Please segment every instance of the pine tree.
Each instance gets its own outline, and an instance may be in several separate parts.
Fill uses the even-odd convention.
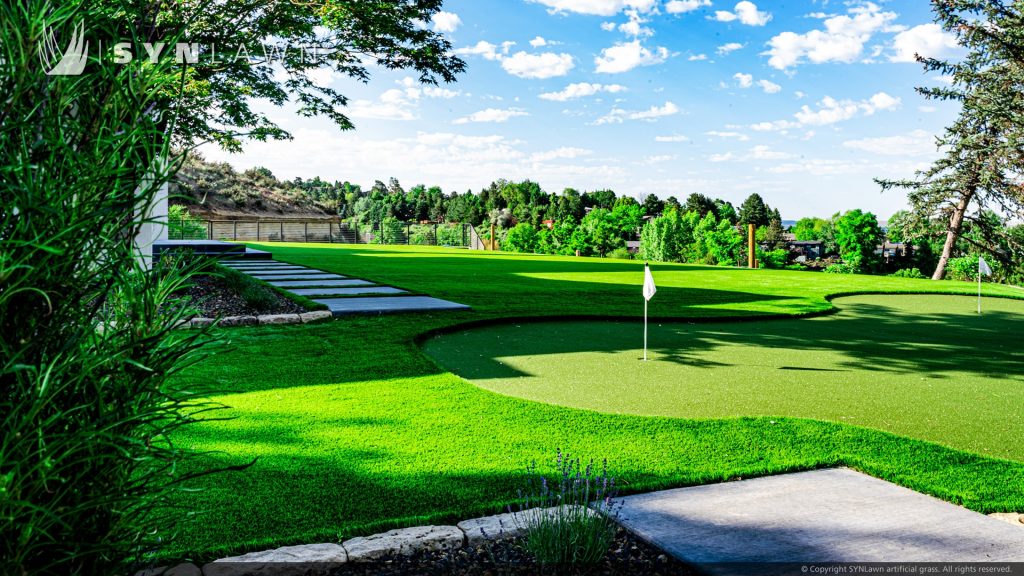
[[[1024,13],[1024,3],[1017,1],[1009,3],[998,0],[935,0],[936,22],[947,31],[955,34],[960,45],[969,51],[959,63],[917,56],[926,71],[939,73],[953,78],[951,87],[919,88],[918,92],[929,99],[961,102],[962,109],[957,119],[936,142],[944,153],[931,167],[918,173],[916,179],[898,181],[878,180],[884,189],[907,188],[913,216],[920,223],[935,220],[945,221],[946,240],[932,279],[942,279],[949,261],[964,229],[965,220],[984,226],[982,219],[975,217],[988,209],[996,209],[1005,216],[1020,218],[1024,213],[1024,189],[1020,175],[1024,168]],[[972,241],[976,248],[992,253],[999,243]],[[986,237],[998,234],[998,230],[988,229]]]

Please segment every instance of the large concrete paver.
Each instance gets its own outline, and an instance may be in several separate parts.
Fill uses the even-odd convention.
[[[311,279],[281,280],[266,280],[270,284],[294,292],[293,288],[301,288],[333,287],[337,288],[348,287],[373,286],[373,283],[363,280],[347,279],[321,280],[315,278]]]
[[[620,520],[631,531],[683,561],[701,565],[711,572],[732,573],[727,565],[717,563],[756,562],[945,562],[1024,561],[1024,530],[966,509],[845,468],[838,468],[782,475],[636,495],[623,498]]]
[[[363,287],[321,288],[288,288],[289,292],[302,296],[309,297],[341,297],[367,295],[371,295],[406,294],[406,291],[396,288],[388,286],[365,286]]]
[[[291,267],[287,268],[281,267],[283,268],[250,270],[239,270],[243,273],[253,275],[275,275],[280,276],[291,275],[324,274],[328,273],[321,270],[299,267]]]
[[[314,301],[326,305],[334,315],[359,314],[379,314],[399,312],[429,311],[442,310],[469,310],[469,306],[426,296],[390,296],[388,297],[374,297],[323,299],[315,299]]]
[[[344,280],[347,278],[341,275],[317,272],[307,273],[302,271],[291,274],[251,274],[252,277],[262,280],[270,281],[271,280]]]

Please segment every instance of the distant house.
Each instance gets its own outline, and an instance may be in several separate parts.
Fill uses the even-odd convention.
[[[792,240],[787,242],[787,247],[792,256],[795,261],[817,260],[823,257],[824,248],[824,244],[821,240],[811,241],[804,241]]]
[[[553,229],[555,221],[553,220],[547,219],[549,220],[543,220],[541,223],[542,226],[548,228],[549,230]]]

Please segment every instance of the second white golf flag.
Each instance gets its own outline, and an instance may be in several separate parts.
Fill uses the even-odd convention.
[[[645,275],[643,287],[643,292],[644,298],[648,301],[656,294],[656,286],[650,269],[648,264],[645,264]]]
[[[656,294],[656,286],[648,264],[645,263],[645,274],[643,288],[643,295],[645,300],[644,309],[644,353],[643,360],[647,361],[647,309],[649,300]]]

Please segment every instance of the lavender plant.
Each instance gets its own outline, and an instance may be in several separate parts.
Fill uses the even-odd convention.
[[[535,461],[527,468],[532,479],[528,491],[520,493],[520,508],[516,518],[526,533],[525,547],[542,565],[585,565],[598,563],[608,551],[615,533],[620,505],[615,499],[615,480],[607,474],[607,460],[602,460],[598,471],[592,459],[584,465],[581,459],[562,452],[560,448],[555,455],[555,475],[550,478],[538,472]]]

